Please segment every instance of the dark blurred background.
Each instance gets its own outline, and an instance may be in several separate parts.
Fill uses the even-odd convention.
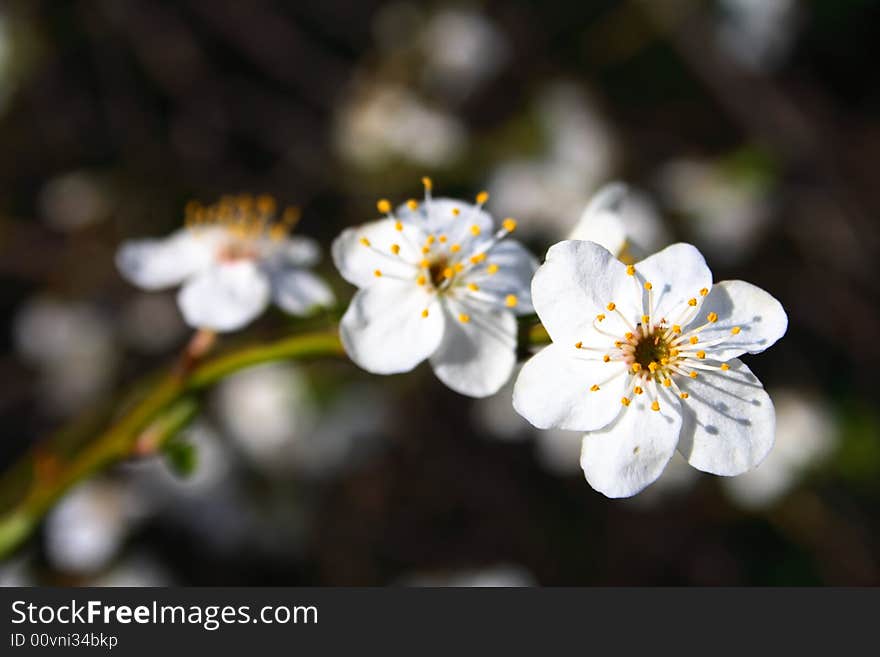
[[[593,191],[605,182],[621,178],[646,192],[669,240],[693,241],[705,253],[717,280],[742,277],[774,293],[790,314],[790,332],[774,349],[746,361],[770,390],[778,409],[778,445],[758,470],[730,481],[698,473],[677,458],[659,481],[635,499],[612,502],[589,488],[578,466],[579,436],[563,432],[533,433],[511,408],[509,388],[490,400],[472,401],[446,390],[424,366],[407,376],[373,377],[344,362],[266,365],[232,377],[207,396],[201,414],[182,438],[196,453],[197,467],[188,477],[175,474],[162,457],[128,462],[71,491],[24,548],[0,566],[0,584],[479,584],[863,585],[880,583],[880,420],[873,388],[880,370],[878,244],[880,133],[880,4],[871,0],[701,0],[441,3],[249,0],[6,0],[0,4],[0,464],[9,464],[34,441],[126,390],[146,373],[170,361],[188,339],[171,293],[145,294],[122,282],[113,265],[114,250],[123,239],[164,234],[178,227],[188,198],[209,202],[226,193],[267,192],[305,209],[299,231],[328,244],[342,228],[374,218],[375,199],[419,196],[419,176],[431,175],[439,194],[467,197],[486,187],[494,216],[514,215],[537,255],[569,233]],[[247,330],[250,340],[284,335],[298,324],[274,310]],[[325,260],[321,270],[344,301],[353,293]]]

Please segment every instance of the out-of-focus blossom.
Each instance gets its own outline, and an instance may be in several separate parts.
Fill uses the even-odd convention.
[[[796,486],[804,476],[830,456],[838,441],[837,428],[831,411],[821,397],[793,389],[783,389],[772,392],[776,410],[776,441],[773,451],[758,467],[740,477],[722,480],[723,489],[735,503],[746,509],[769,508]]]
[[[434,572],[418,573],[402,578],[400,584],[413,587],[530,587],[538,585],[536,579],[532,573],[524,567],[517,564],[501,563],[479,568],[446,572]]]
[[[66,573],[88,575],[101,570],[116,556],[134,524],[141,519],[146,511],[145,505],[129,487],[107,480],[96,479],[85,482],[73,489],[48,515],[45,522],[45,549],[47,557],[53,567]]]
[[[24,359],[38,368],[43,399],[49,410],[58,413],[68,413],[89,404],[108,391],[114,375],[118,359],[113,328],[104,316],[86,304],[45,298],[35,298],[28,302],[16,314],[14,322],[14,336],[17,351]]]
[[[0,588],[34,586],[38,584],[31,569],[30,560],[32,559],[28,556],[22,556],[11,559],[8,559],[0,563]]]
[[[514,368],[517,333],[516,315],[531,313],[530,282],[538,261],[516,241],[505,239],[518,226],[516,220],[507,217],[496,231],[492,217],[481,208],[489,196],[484,192],[478,195],[476,205],[459,200],[431,197],[431,180],[425,179],[425,202],[409,201],[393,213],[389,201],[379,201],[379,209],[387,217],[343,232],[333,243],[332,252],[335,264],[344,278],[360,288],[342,319],[339,332],[347,353],[357,365],[377,375],[409,371],[428,358],[436,375],[453,390],[476,398],[494,394],[509,378]]]
[[[467,141],[465,128],[456,117],[428,105],[411,91],[395,85],[375,84],[353,92],[347,104],[343,105],[337,118],[335,134],[336,148],[346,160],[359,167],[374,169],[402,161],[432,168],[446,168],[462,155]]]
[[[121,333],[126,342],[143,353],[161,353],[176,345],[186,336],[187,328],[181,319],[172,297],[161,294],[138,294],[125,303],[121,317]]]
[[[599,244],[626,263],[641,259],[665,246],[669,241],[669,235],[650,199],[622,183],[616,182],[603,186],[593,197],[570,234],[568,239],[593,241]]]
[[[132,283],[144,289],[155,290],[182,285],[178,297],[178,304],[186,322],[193,328],[224,332],[240,329],[264,311],[271,301],[288,313],[303,316],[320,307],[332,305],[334,298],[332,291],[324,281],[309,270],[320,259],[320,246],[311,239],[287,234],[299,219],[299,211],[290,207],[278,218],[274,198],[263,196],[255,198],[245,195],[235,198],[225,198],[215,205],[204,208],[193,204],[188,208],[187,227],[164,239],[135,240],[124,243],[117,252],[117,265],[121,273]]]
[[[52,228],[65,232],[75,231],[106,219],[112,211],[112,202],[106,183],[95,174],[85,171],[74,171],[51,179],[40,191],[39,202],[42,218]]]
[[[618,149],[616,140],[594,101],[582,90],[571,82],[557,82],[549,85],[538,94],[537,114],[545,148],[536,157],[515,159],[502,163],[490,176],[489,189],[500,211],[523,217],[523,230],[528,234],[561,239],[571,231],[584,207],[601,182],[611,175],[616,164]]]
[[[800,25],[800,11],[796,0],[720,0],[719,19],[717,28],[719,42],[726,51],[743,65],[758,72],[771,72],[783,63],[789,53]]]
[[[761,175],[754,175],[717,162],[678,160],[664,166],[660,175],[660,184],[665,201],[672,210],[683,215],[687,229],[695,243],[718,263],[729,266],[747,255],[760,237],[772,216],[767,182]]]
[[[89,586],[102,587],[169,587],[175,584],[174,579],[165,567],[154,557],[146,553],[136,553],[125,557],[118,563],[102,574],[88,583]]]
[[[581,463],[590,486],[609,497],[629,497],[641,491],[660,476],[676,448],[699,470],[729,476],[743,473],[761,462],[773,445],[774,406],[758,381],[738,355],[762,352],[785,334],[788,319],[779,302],[762,289],[741,281],[724,281],[713,286],[712,276],[701,254],[692,245],[676,244],[634,265],[625,266],[604,248],[592,242],[565,241],[550,248],[545,262],[537,271],[532,285],[534,308],[554,342],[524,364],[514,387],[514,408],[537,427],[585,431]]]

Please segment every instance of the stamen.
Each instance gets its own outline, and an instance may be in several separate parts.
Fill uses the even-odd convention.
[[[491,275],[493,275],[497,273],[499,269],[499,265],[492,263],[494,264],[489,264],[486,269],[487,273]]]
[[[600,322],[606,319],[606,316],[603,314],[599,314],[596,316],[596,320]]]
[[[738,326],[731,328],[731,334],[736,335],[737,335],[741,332],[741,328]]]
[[[505,218],[502,223],[503,228],[509,233],[511,233],[515,231],[517,227],[517,221],[512,218]]]
[[[377,203],[377,208],[380,213],[385,214],[389,214],[391,211],[391,204],[389,200],[385,199],[380,199]]]
[[[433,190],[433,184],[431,178],[427,177],[423,177],[422,179],[422,183],[427,193]]]
[[[482,191],[476,195],[476,203],[481,206],[487,202],[489,198],[489,195],[487,191]]]
[[[595,384],[591,386],[590,390],[593,392],[599,391],[600,390],[600,386],[596,384]]]
[[[608,311],[614,311],[616,307],[616,304],[612,302],[610,302],[606,307]]]
[[[487,257],[484,251],[483,253],[472,255],[469,260],[473,264],[478,264],[484,261]],[[489,265],[490,269],[493,265]]]
[[[419,275],[416,280],[417,285],[422,286],[426,284],[427,280],[425,276],[423,275]]]
[[[391,252],[395,255],[399,255],[400,251],[400,247],[399,245],[395,243],[396,244],[392,244],[390,248]]]
[[[705,287],[700,290],[699,294],[703,297],[707,296],[709,292],[708,288],[705,288]]]
[[[656,400],[654,401],[653,401],[651,405],[651,409],[654,411],[658,411],[660,410],[660,406],[658,401]]]
[[[640,395],[643,394],[644,390],[639,386],[635,386],[633,390],[633,391],[636,395]]]
[[[479,226],[475,224],[470,227],[470,231],[472,235],[477,236],[481,235],[481,230]]]
[[[505,298],[505,305],[510,308],[515,307],[518,303],[518,298],[512,294],[508,294]]]
[[[417,210],[419,206],[418,202],[414,199],[409,199],[406,203],[406,204],[409,209],[413,211]]]
[[[403,231],[404,227],[402,222],[398,220],[395,223],[395,229],[398,231]]]
[[[371,243],[369,239],[365,237],[361,237],[359,241],[363,246],[370,247]]]
[[[709,312],[707,316],[707,321],[710,323],[714,323],[718,321],[718,317],[717,313],[713,312]]]
[[[470,317],[468,314],[462,313],[458,316],[459,321],[463,323],[467,323],[470,321]]]
[[[626,273],[630,276],[634,276],[636,271],[634,266],[632,265],[628,265],[626,269]]]
[[[583,341],[579,341],[575,343],[575,348],[577,349],[581,349],[583,345]]]
[[[427,308],[421,312],[421,316],[424,318],[428,317],[429,316],[429,312]]]
[[[377,269],[374,271],[374,275],[377,277],[381,277],[382,275],[382,274],[381,270]]]
[[[701,360],[706,358],[706,352],[702,350],[701,350],[697,352],[696,353],[697,358],[701,359]]]
[[[730,368],[729,364],[725,363],[723,363],[720,365],[720,369],[723,371],[728,371]]]
[[[480,289],[478,285],[472,282],[467,284],[468,289],[475,292],[480,290],[478,289]]]
[[[461,249],[461,245],[457,243],[450,245],[450,252],[455,253],[459,252]]]
[[[623,397],[621,400],[621,404],[626,407],[628,407],[630,405],[631,401],[629,398]]]
[[[454,217],[458,217],[460,214],[460,209],[456,207],[452,208],[452,213]]]
[[[697,305],[697,301],[696,298],[691,298],[688,302],[688,304],[689,306],[694,307]]]

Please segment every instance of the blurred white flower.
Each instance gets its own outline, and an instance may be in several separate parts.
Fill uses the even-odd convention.
[[[129,345],[144,353],[161,353],[179,344],[186,336],[188,331],[179,314],[173,297],[163,294],[137,294],[127,301],[122,309],[121,320],[121,328],[122,336]]]
[[[125,557],[118,563],[88,583],[88,586],[101,587],[168,587],[175,584],[174,579],[167,569],[154,557],[148,554],[137,552]]]
[[[87,575],[95,573],[107,565],[117,554],[135,523],[142,519],[147,510],[144,504],[128,486],[109,480],[96,479],[80,484],[69,492],[47,515],[44,526],[45,549],[47,558],[54,568],[67,573]]]
[[[717,29],[719,42],[726,51],[743,65],[758,72],[771,72],[783,63],[790,51],[800,25],[800,9],[796,0],[720,0],[720,9]]]
[[[660,186],[665,200],[671,209],[683,215],[694,243],[711,256],[714,261],[724,265],[730,265],[747,255],[759,238],[772,216],[766,183],[758,177],[738,174],[717,163],[692,160],[676,160],[664,166],[660,174]]]
[[[375,84],[349,94],[349,101],[342,106],[336,121],[335,136],[336,148],[344,158],[353,164],[365,168],[378,168],[400,160],[432,168],[441,168],[449,165],[462,155],[467,139],[465,129],[457,118],[438,109],[431,108],[412,92],[394,85]]]
[[[50,411],[65,414],[92,403],[109,389],[118,364],[118,355],[112,326],[103,315],[84,303],[62,301],[44,297],[37,297],[27,302],[17,313],[14,319],[13,328],[16,349],[21,357],[40,371],[40,386],[44,401]]]
[[[38,583],[31,569],[31,557],[27,555],[23,555],[12,559],[8,559],[0,563],[0,588],[23,587],[36,586]]]
[[[759,509],[771,507],[798,484],[811,469],[822,463],[831,455],[839,440],[836,424],[831,410],[821,397],[795,389],[782,389],[772,391],[776,412],[776,442],[773,450],[757,468],[737,478],[726,478],[721,481],[724,490],[735,503],[746,509]]]
[[[242,197],[222,199],[218,204],[204,208],[193,204],[188,210],[187,227],[164,239],[133,240],[124,243],[117,252],[117,266],[125,278],[142,289],[157,290],[182,285],[178,297],[178,304],[185,320],[191,327],[221,332],[238,330],[253,320],[266,309],[271,300],[283,310],[294,315],[303,316],[334,301],[333,292],[325,282],[309,270],[320,258],[320,246],[312,239],[287,234],[299,219],[299,211],[289,207],[281,217],[277,217],[275,202],[271,197]]]
[[[404,586],[417,587],[530,587],[538,585],[536,579],[530,571],[521,565],[506,563],[492,565],[471,569],[458,570],[447,572],[431,572],[417,573],[403,577],[398,583]]]
[[[522,217],[522,230],[530,235],[540,235],[556,239],[564,237],[571,231],[584,207],[601,182],[610,176],[616,164],[619,150],[616,139],[593,100],[573,83],[557,82],[547,85],[538,95],[537,115],[544,140],[544,150],[535,157],[510,160],[499,165],[491,175],[488,188],[500,212]]]
[[[409,201],[392,213],[390,202],[381,200],[378,207],[386,218],[345,230],[332,244],[332,257],[343,278],[359,288],[340,323],[340,335],[347,354],[360,367],[375,374],[389,374],[409,371],[428,358],[436,375],[451,389],[468,396],[481,397],[495,393],[509,378],[514,368],[517,333],[516,315],[531,313],[530,282],[538,261],[518,242],[505,238],[517,228],[515,219],[505,218],[497,230],[492,217],[481,208],[489,196],[480,192],[475,205],[460,200],[431,197],[431,180],[425,179],[425,202]]]
[[[596,192],[584,211],[579,221],[569,235],[569,239],[594,241],[625,262],[631,263],[659,250],[669,243],[670,236],[651,200],[645,195],[619,182],[613,182],[605,185]]]
[[[532,285],[534,308],[554,342],[525,363],[515,383],[513,401],[516,410],[537,427],[584,431],[581,463],[590,486],[609,497],[631,497],[658,479],[677,447],[694,468],[732,477],[758,465],[773,446],[773,405],[760,383],[738,356],[764,351],[784,335],[788,319],[780,303],[760,288],[738,280],[715,283],[702,255],[690,244],[677,244],[628,267],[595,242],[567,241],[552,246],[543,265],[537,270]]]
[[[71,232],[84,228],[107,218],[112,210],[112,203],[106,183],[95,174],[85,171],[73,171],[52,179],[44,185],[40,192],[39,201],[42,218],[51,227],[62,232]]]

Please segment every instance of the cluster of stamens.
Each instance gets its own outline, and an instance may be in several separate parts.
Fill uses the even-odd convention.
[[[685,332],[681,327],[690,325],[697,318],[699,303],[696,297],[686,300],[672,322],[663,317],[654,317],[653,284],[649,281],[640,284],[634,265],[629,265],[626,272],[635,281],[640,297],[643,289],[647,292],[647,300],[639,321],[633,322],[622,313],[612,300],[606,305],[606,312],[617,314],[627,328],[622,337],[606,331],[601,327],[608,316],[604,313],[597,314],[593,326],[597,332],[613,341],[613,348],[603,349],[585,346],[583,342],[576,342],[575,347],[592,353],[592,357],[600,357],[604,363],[624,363],[625,369],[616,368],[615,374],[591,386],[590,391],[597,392],[606,384],[621,375],[628,377],[625,396],[621,400],[622,406],[629,406],[635,397],[646,394],[651,401],[650,409],[660,411],[659,392],[661,387],[669,389],[682,399],[690,397],[676,382],[677,377],[698,378],[700,371],[714,370],[729,371],[728,363],[715,364],[707,361],[707,349],[727,341],[727,335],[705,342],[701,341],[700,333],[718,321],[717,313],[709,312],[705,317],[705,322]],[[729,334],[736,336],[740,333],[741,327],[732,327]],[[710,290],[704,288],[699,291],[699,297],[705,297]]]
[[[490,260],[492,247],[515,230],[518,222],[511,218],[504,219],[501,227],[488,239],[479,240],[483,229],[472,220],[488,200],[489,194],[484,191],[476,195],[476,203],[466,215],[457,206],[451,209],[450,221],[463,222],[468,226],[466,236],[460,241],[453,242],[445,233],[425,233],[422,228],[410,222],[400,220],[394,213],[390,201],[382,199],[377,202],[378,211],[392,221],[400,239],[388,245],[374,245],[366,235],[359,239],[361,245],[382,256],[412,269],[412,275],[408,277],[389,275],[394,278],[411,281],[432,293],[451,296],[466,295],[472,300],[495,305],[495,298],[481,291],[480,283],[482,278],[496,275],[501,267]],[[406,207],[416,213],[423,205],[426,218],[431,210],[433,184],[429,177],[422,178],[424,188],[424,198],[421,204],[415,199],[407,200]],[[506,294],[503,304],[511,309],[519,303],[515,294]],[[470,321],[470,315],[462,313],[457,317],[463,324]],[[374,272],[375,277],[390,276],[378,267]],[[429,312],[427,308],[421,312],[421,317],[428,317]]]
[[[289,205],[279,215],[277,201],[270,195],[253,196],[248,194],[235,196],[223,196],[216,204],[204,205],[196,201],[190,201],[185,207],[185,226],[197,235],[207,229],[223,229],[232,240],[227,246],[230,257],[247,255],[255,242],[265,239],[277,242],[283,240],[293,229],[299,220],[301,215],[299,208]]]

